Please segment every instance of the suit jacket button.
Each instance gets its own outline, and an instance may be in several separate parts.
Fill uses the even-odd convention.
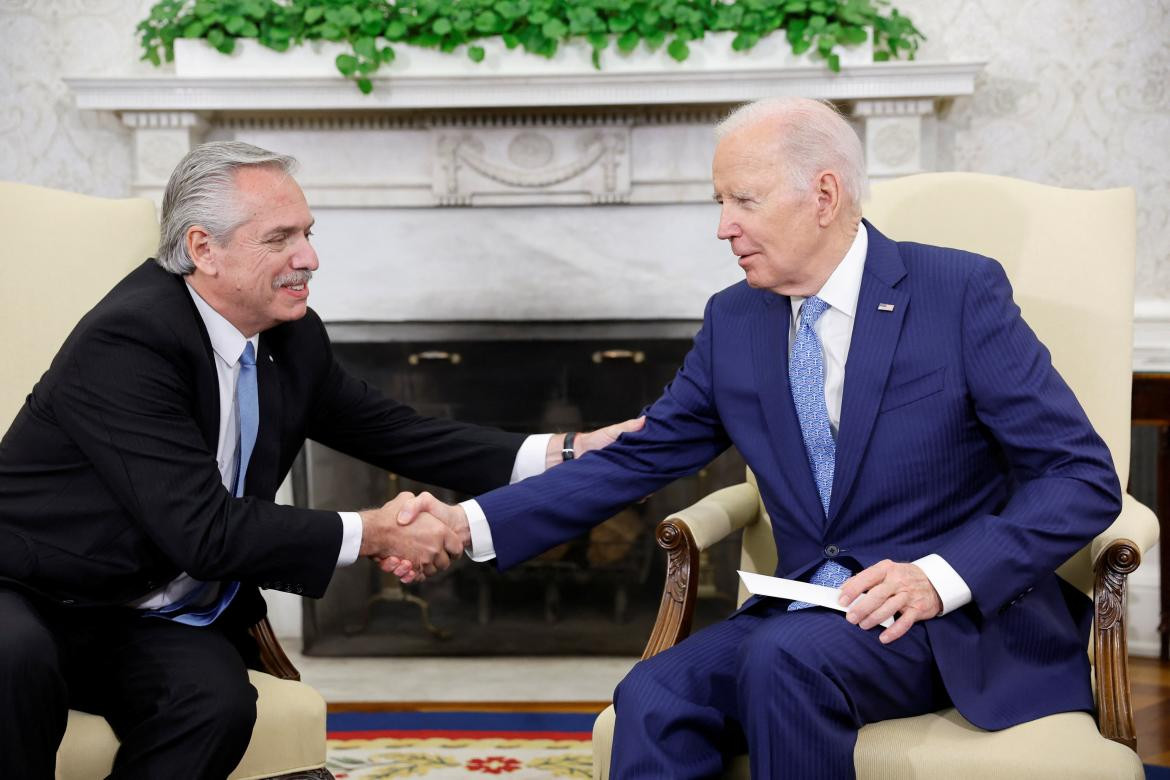
[[[840,548],[836,545],[830,544],[824,548],[824,555],[829,558],[836,557],[840,552]]]

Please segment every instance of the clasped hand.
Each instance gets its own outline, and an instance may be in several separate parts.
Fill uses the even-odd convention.
[[[360,554],[375,559],[385,572],[393,569],[386,563],[393,560],[394,566],[405,565],[401,578],[404,583],[420,582],[428,576],[448,567],[453,557],[461,553],[464,548],[463,541],[441,520],[424,510],[412,512],[412,522],[406,524],[399,522],[399,517],[408,504],[418,498],[409,492],[403,492],[380,508],[365,510],[359,513],[363,524]],[[439,506],[446,506],[424,493],[430,500]]]

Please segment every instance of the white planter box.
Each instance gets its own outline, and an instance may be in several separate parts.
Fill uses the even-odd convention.
[[[665,44],[653,52],[641,46],[629,54],[621,54],[613,43],[601,53],[601,72],[592,66],[590,45],[581,38],[562,44],[553,60],[531,54],[519,47],[509,51],[498,37],[476,42],[486,50],[483,62],[471,62],[463,46],[451,53],[394,43],[395,61],[378,69],[374,77],[398,76],[479,78],[565,75],[659,73],[772,70],[778,67],[813,67],[827,70],[826,61],[809,53],[796,57],[782,31],[765,37],[748,52],[736,52],[731,49],[734,32],[708,33],[702,40],[690,42],[690,57],[680,64],[668,56]],[[342,78],[334,63],[337,54],[350,53],[349,45],[315,40],[279,53],[251,39],[238,39],[233,54],[223,55],[202,39],[179,39],[174,42],[176,76],[183,78],[251,77],[256,78]],[[842,67],[872,64],[872,41],[838,50]]]

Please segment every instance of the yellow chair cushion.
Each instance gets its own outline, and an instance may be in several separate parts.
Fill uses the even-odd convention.
[[[323,767],[325,763],[325,702],[313,688],[300,682],[279,679],[261,672],[249,671],[250,680],[258,693],[257,720],[250,744],[240,764],[228,780],[252,780]],[[56,780],[98,780],[110,774],[119,742],[106,721],[99,716],[70,710],[67,730],[57,754]]]

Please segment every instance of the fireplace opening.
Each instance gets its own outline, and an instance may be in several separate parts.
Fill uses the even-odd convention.
[[[462,557],[450,569],[417,585],[404,586],[366,560],[337,571],[324,598],[303,602],[303,650],[310,655],[639,655],[652,627],[663,588],[664,556],[653,540],[659,520],[717,488],[743,481],[743,460],[731,449],[693,477],[676,481],[575,539],[505,573]],[[689,321],[648,322],[488,323],[346,323],[329,325],[336,356],[349,371],[423,414],[458,419],[528,433],[590,429],[635,416],[669,384],[689,348],[698,323]],[[377,469],[310,442],[294,470],[294,494],[298,504],[329,509],[379,505],[401,491],[429,490],[449,503],[469,497]],[[734,541],[714,547],[704,559],[695,629],[725,617],[735,605],[738,546]]]

